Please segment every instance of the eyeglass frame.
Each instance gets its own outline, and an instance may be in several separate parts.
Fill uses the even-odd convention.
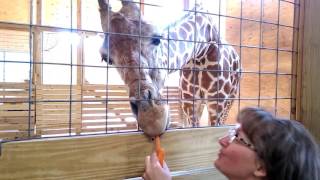
[[[243,138],[239,137],[239,129],[241,128],[241,124],[237,123],[235,127],[229,129],[228,131],[228,135],[227,135],[223,138],[228,137],[229,143],[231,143],[235,142],[241,145],[245,146],[254,151],[256,151],[254,145]]]

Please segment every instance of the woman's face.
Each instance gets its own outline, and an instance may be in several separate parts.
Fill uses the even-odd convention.
[[[248,139],[241,129],[241,125],[239,128],[235,129],[228,135],[224,137],[219,139],[219,143],[221,146],[218,156],[214,163],[215,167],[220,171],[226,176],[231,179],[231,178],[242,179],[246,179],[254,176],[254,173],[257,169],[258,161],[256,153],[253,146]]]

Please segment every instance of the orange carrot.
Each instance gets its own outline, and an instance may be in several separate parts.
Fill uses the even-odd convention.
[[[163,167],[163,163],[165,156],[165,152],[163,148],[161,148],[160,141],[160,137],[158,136],[156,136],[155,141],[155,146],[156,146],[155,148],[157,156],[162,167]]]

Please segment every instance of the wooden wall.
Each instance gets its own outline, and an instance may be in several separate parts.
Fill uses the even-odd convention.
[[[320,81],[320,69],[319,71],[320,63],[320,24],[318,12],[320,8],[320,1],[308,0],[302,0],[302,5],[304,5],[302,9],[304,16],[301,16],[301,22],[303,22],[300,27],[304,30],[300,37],[300,46],[301,56],[300,56],[302,63],[301,69],[302,73],[301,86],[301,111],[300,118],[302,121],[318,140],[319,144],[320,142]]]
[[[292,51],[293,37],[293,29],[285,26],[277,26],[277,23],[292,27],[294,24],[294,4],[276,0],[264,0],[261,8],[261,1],[251,0],[236,0],[226,0],[226,16],[226,40],[231,44],[235,45],[238,53],[241,57],[242,68],[243,72],[240,87],[240,98],[245,99],[240,101],[240,108],[247,106],[255,106],[259,105],[271,111],[275,111],[277,116],[288,118],[294,116],[294,112],[291,112],[291,87],[295,82],[290,75],[276,75],[276,73],[281,74],[289,74],[294,73],[292,66],[292,52],[278,51],[277,49]],[[238,112],[238,102],[236,102],[233,107],[229,117],[229,122],[233,122],[232,121]],[[258,21],[263,21],[268,23],[261,23]],[[244,46],[240,50],[239,46]],[[243,17],[243,20],[238,19]],[[259,98],[262,100],[257,100]]]
[[[11,0],[9,1],[0,1],[0,10],[0,20],[6,22],[10,22],[23,23],[28,24],[30,21],[30,1],[28,0]]]
[[[153,146],[153,142],[140,133],[133,133],[129,134],[105,135],[99,136],[83,137],[52,139],[45,139],[5,143],[1,144],[0,167],[0,179],[83,179],[119,179],[132,178],[141,176],[144,171],[144,158],[152,152]],[[162,136],[161,145],[165,149],[166,157],[166,161],[172,172],[179,175],[173,179],[210,179],[221,180],[225,179],[213,166],[213,162],[216,158],[219,151],[218,138],[222,136],[227,132],[227,128],[203,128],[199,129],[194,129],[169,131]],[[189,170],[203,172],[188,175]],[[207,172],[202,170],[207,168]]]

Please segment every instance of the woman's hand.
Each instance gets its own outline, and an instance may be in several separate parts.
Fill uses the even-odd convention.
[[[162,168],[155,152],[154,152],[150,155],[152,156],[147,156],[145,159],[145,172],[143,175],[144,180],[171,180],[170,171],[165,161],[163,161],[163,166]]]

